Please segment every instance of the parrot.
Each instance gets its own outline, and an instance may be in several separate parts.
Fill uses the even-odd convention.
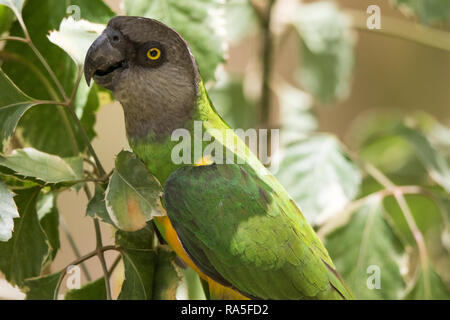
[[[157,230],[182,261],[194,269],[207,285],[211,299],[230,299],[299,300],[310,299],[325,300],[332,299],[341,300],[354,299],[352,292],[338,273],[325,247],[286,190],[221,117],[217,112],[208,96],[198,65],[187,43],[177,31],[155,19],[129,16],[116,16],[109,21],[105,29],[90,46],[85,56],[84,75],[89,86],[92,79],[100,86],[111,91],[123,108],[126,133],[130,148],[160,182],[163,189],[162,202],[166,215],[153,217]],[[197,123],[221,147],[232,155],[235,161],[223,163],[215,160],[213,150],[210,154],[190,155],[190,163],[173,161],[172,152],[178,141],[171,139],[172,133],[179,128],[192,135],[191,148],[198,139],[203,147],[207,143],[193,131]],[[224,139],[224,133],[231,130],[233,137]]]

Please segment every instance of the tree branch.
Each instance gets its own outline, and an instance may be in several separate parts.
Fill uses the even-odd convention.
[[[28,40],[26,38],[11,36],[4,36],[6,37],[2,37],[1,36],[0,41],[17,41],[25,43],[28,43]]]
[[[105,283],[107,300],[111,300],[112,299],[110,283],[110,277],[105,259],[102,249],[103,248],[101,232],[100,226],[99,222],[97,218],[94,218],[94,224],[96,236],[97,246],[97,255],[100,261],[104,275]]]
[[[115,269],[118,265],[122,258],[122,256],[120,255],[118,255],[114,262],[112,264],[109,270],[108,269],[108,274],[110,278]]]
[[[102,249],[103,247],[101,231],[99,222],[97,218],[93,218],[95,230],[96,240],[96,252],[101,264],[104,276],[107,300],[112,300],[110,282],[109,280],[110,278],[106,262],[103,253]],[[87,186],[88,185],[84,185],[84,190],[89,200],[93,197],[92,196]]]
[[[352,27],[360,31],[369,32],[382,35],[401,39],[413,42],[422,45],[443,50],[450,51],[450,33],[433,28],[432,28],[419,24],[413,23],[395,18],[383,16],[381,21],[382,25],[382,29],[368,29],[366,23],[368,17],[367,14],[357,10],[348,9],[343,11],[352,17]]]

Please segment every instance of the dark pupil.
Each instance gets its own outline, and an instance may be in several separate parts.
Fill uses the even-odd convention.
[[[156,54],[158,54],[156,49],[152,49],[150,53],[151,56],[154,57],[158,55]]]

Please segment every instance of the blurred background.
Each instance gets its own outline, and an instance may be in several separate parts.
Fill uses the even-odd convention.
[[[295,87],[304,101],[306,110],[317,117],[313,120],[305,122],[304,126],[316,126],[315,131],[333,133],[353,151],[359,151],[362,141],[368,140],[371,120],[381,118],[382,125],[388,126],[397,119],[424,113],[431,116],[445,126],[450,127],[450,51],[426,45],[400,37],[385,34],[382,30],[386,27],[398,26],[402,30],[409,30],[414,34],[421,19],[411,12],[406,14],[393,5],[393,1],[353,0],[343,0],[334,2],[341,13],[346,16],[351,27],[349,37],[354,41],[351,73],[345,80],[347,87],[330,99],[315,99],[309,87],[299,80],[298,70],[302,70],[304,52],[298,33],[291,29],[277,30],[293,2],[306,4],[318,1],[277,0],[272,11],[272,21],[273,31],[277,38],[274,42],[272,54],[273,65],[271,83],[267,85],[274,90],[279,85]],[[257,27],[257,16],[251,13],[248,25],[249,32],[242,36],[235,36],[229,43],[227,62],[216,73],[218,81],[208,82],[213,100],[233,127],[262,127],[277,128],[282,126],[283,116],[277,91],[270,95],[269,112],[267,119],[258,120],[261,114],[255,110],[260,102],[262,48],[266,40],[262,29]],[[107,171],[113,169],[115,156],[123,149],[128,149],[122,109],[118,102],[109,102],[99,109],[95,126],[97,134],[92,143]],[[81,253],[90,252],[95,247],[94,230],[91,217],[85,217],[84,210],[88,203],[84,194],[71,191],[58,196],[58,205],[60,213]],[[51,267],[52,271],[59,270],[76,258],[66,237],[61,231],[61,248]],[[381,11],[381,32],[368,30],[364,24],[370,15],[366,11],[369,5],[377,4]],[[94,280],[102,275],[102,271],[97,259],[90,259],[86,264]],[[116,14],[125,14],[125,8],[121,0],[104,0]],[[242,111],[233,117],[230,104],[243,102],[253,113]],[[108,225],[102,224],[105,245],[114,243],[113,232]],[[378,161],[382,167],[388,162],[405,160],[392,154],[396,150],[389,150],[386,159]],[[230,78],[235,88],[236,96],[232,98],[223,97],[224,88],[230,85]],[[432,25],[437,31],[450,32],[447,23],[439,22]],[[19,297],[22,295],[2,288],[0,284],[0,295]],[[254,0],[254,7],[264,12],[266,1]],[[116,253],[106,252],[108,263],[115,261]],[[388,164],[383,168],[388,171],[392,169]],[[300,132],[304,123],[298,122]],[[366,150],[368,159],[372,151]],[[84,8],[80,8],[82,19]],[[448,48],[450,37],[446,37]],[[86,281],[83,275],[82,284]]]

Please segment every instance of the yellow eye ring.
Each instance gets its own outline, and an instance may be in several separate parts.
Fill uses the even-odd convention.
[[[147,56],[149,59],[154,61],[159,59],[161,56],[161,50],[155,47],[151,48],[147,51]]]

